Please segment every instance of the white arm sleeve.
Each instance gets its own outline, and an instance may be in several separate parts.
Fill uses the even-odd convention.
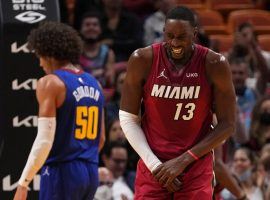
[[[46,117],[42,118],[38,118],[38,132],[34,142],[30,153],[26,164],[18,183],[18,184],[22,186],[27,187],[32,180],[35,175],[42,166],[46,160],[48,156],[52,146],[54,139],[56,127],[56,119],[55,117],[49,118],[44,118]]]
[[[120,110],[119,113],[120,124],[127,139],[136,152],[137,152],[147,167],[151,172],[159,165],[162,164],[160,160],[154,154],[150,148],[142,129],[139,122],[139,117],[136,115]]]

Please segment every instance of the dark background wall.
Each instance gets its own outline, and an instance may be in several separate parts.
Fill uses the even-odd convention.
[[[0,0],[0,79],[0,169],[0,178],[1,182],[0,197],[1,200],[12,199],[17,185],[18,180],[25,164],[33,142],[37,132],[37,113],[38,109],[35,94],[37,80],[44,74],[39,66],[38,60],[33,53],[28,50],[26,45],[27,37],[31,29],[35,27],[44,20],[59,21],[59,16],[58,1],[48,0]],[[37,199],[40,178],[38,174],[30,185],[29,199]]]

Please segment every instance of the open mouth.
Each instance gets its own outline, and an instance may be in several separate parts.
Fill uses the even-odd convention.
[[[178,57],[182,56],[184,52],[184,48],[183,47],[179,47],[177,48],[171,47],[172,54],[177,57]]]
[[[177,54],[181,54],[183,50],[183,48],[172,48],[173,53]]]

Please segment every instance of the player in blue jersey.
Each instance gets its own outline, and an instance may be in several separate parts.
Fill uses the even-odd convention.
[[[30,32],[28,39],[29,47],[35,52],[40,61],[40,65],[47,75],[40,79],[37,85],[36,94],[39,105],[38,132],[30,153],[25,167],[18,183],[19,184],[14,198],[16,200],[25,200],[27,197],[27,187],[37,172],[42,167],[41,173],[40,200],[84,200],[93,199],[96,190],[98,186],[98,152],[102,148],[105,139],[103,110],[104,98],[102,91],[97,81],[90,75],[79,70],[75,65],[77,63],[82,47],[82,43],[80,38],[75,30],[68,26],[57,22],[47,22]]]

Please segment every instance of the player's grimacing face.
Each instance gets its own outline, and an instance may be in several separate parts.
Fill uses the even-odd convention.
[[[164,41],[173,59],[181,59],[185,57],[185,55],[189,55],[189,51],[193,50],[192,49],[192,45],[197,32],[196,28],[192,27],[189,21],[173,19],[169,19],[165,21],[164,32]]]

